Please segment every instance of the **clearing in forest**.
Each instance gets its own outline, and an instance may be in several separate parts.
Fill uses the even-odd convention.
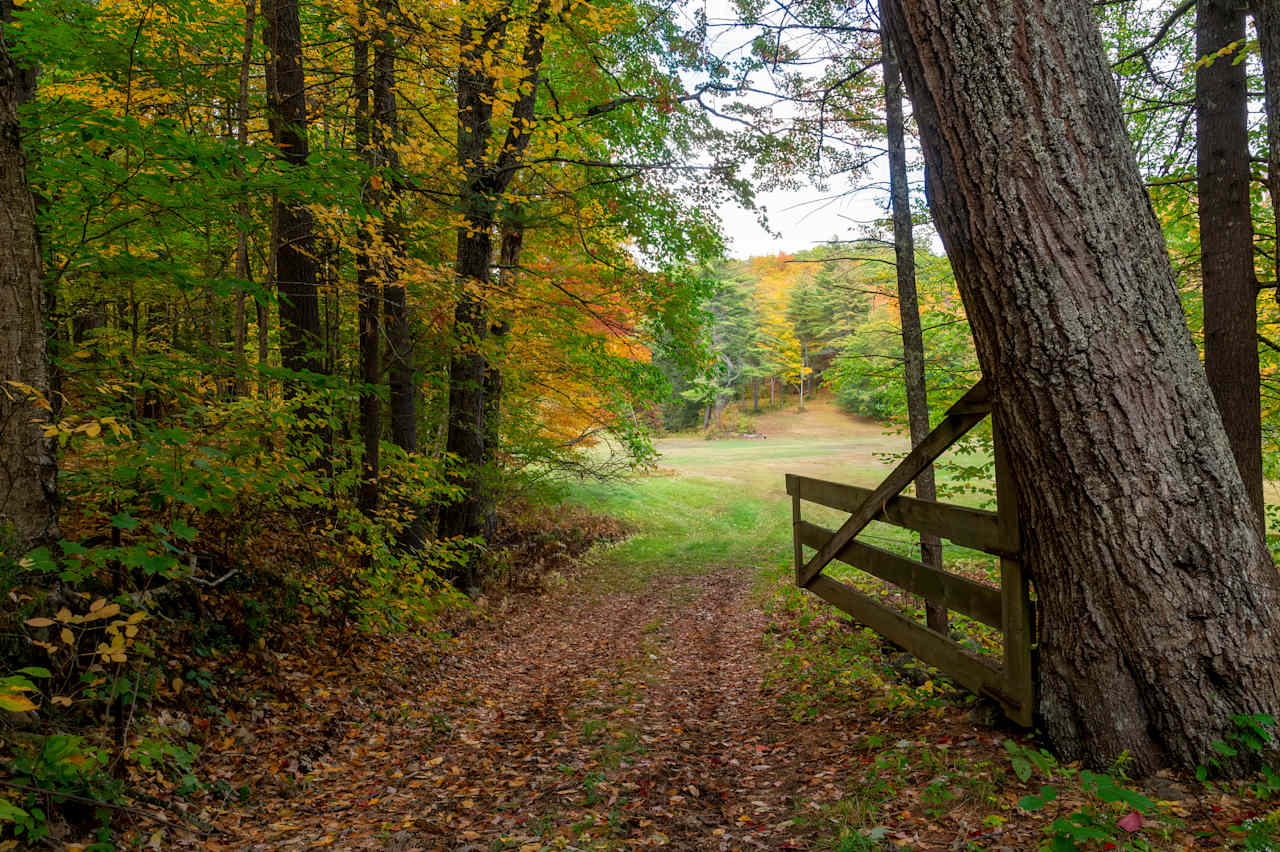
[[[571,498],[625,518],[636,528],[629,540],[595,551],[574,574],[553,579],[542,595],[516,597],[491,606],[483,619],[447,642],[444,655],[409,641],[327,663],[276,654],[274,679],[290,681],[293,694],[261,706],[206,769],[228,790],[252,790],[243,804],[222,804],[203,815],[219,832],[190,842],[211,849],[343,848],[404,850],[615,849],[662,846],[678,849],[1028,849],[1041,842],[1045,820],[1018,812],[1013,804],[1045,778],[1019,779],[1002,741],[1015,732],[976,725],[968,697],[902,660],[868,631],[851,629],[832,609],[790,587],[790,522],[782,481],[783,469],[863,483],[874,482],[886,469],[878,456],[904,450],[905,440],[817,401],[803,414],[788,409],[759,418],[767,440],[666,439],[661,470],[636,481],[580,486]],[[1187,791],[1166,779],[1161,798],[1181,800]]]

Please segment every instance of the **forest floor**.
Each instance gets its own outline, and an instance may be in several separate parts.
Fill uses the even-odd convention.
[[[1195,788],[1174,777],[1151,778],[1141,789],[1165,804],[1119,829],[1130,808],[1088,798],[1072,768],[1013,762],[1005,740],[1029,741],[992,718],[964,694],[929,676],[900,684],[893,650],[788,585],[790,518],[781,473],[794,471],[871,484],[886,470],[878,454],[902,451],[904,439],[817,402],[803,416],[788,410],[759,418],[766,440],[708,441],[684,438],[662,442],[663,468],[634,482],[577,486],[568,499],[623,518],[637,530],[628,540],[597,550],[574,571],[549,578],[542,593],[511,596],[481,608],[473,625],[444,640],[350,638],[349,644],[295,653],[262,649],[260,678],[273,686],[239,712],[204,722],[216,730],[199,770],[223,795],[192,806],[186,820],[207,827],[200,835],[166,831],[152,836],[156,848],[466,850],[622,849],[657,846],[689,850],[774,849],[1033,849],[1043,842],[1050,819],[1084,813],[1100,827],[1096,848],[1224,848],[1240,839],[1224,827],[1264,814],[1238,790]],[[1015,803],[1048,782],[1062,793],[1047,814],[1021,811]]]

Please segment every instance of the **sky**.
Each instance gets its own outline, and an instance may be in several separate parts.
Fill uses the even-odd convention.
[[[852,240],[866,235],[867,229],[873,222],[886,216],[887,192],[871,188],[853,194],[848,186],[834,182],[826,189],[818,189],[802,179],[802,185],[795,189],[760,191],[755,202],[767,211],[769,231],[758,223],[758,213],[730,204],[718,211],[728,243],[727,254],[735,258],[798,252],[833,240]],[[701,7],[711,25],[710,49],[733,53],[744,49],[752,40],[754,30],[736,26],[737,14],[733,0],[701,0]],[[862,179],[862,183],[888,183],[887,163],[879,160]],[[771,101],[766,96],[748,95],[745,99],[761,105]],[[789,104],[775,101],[772,109],[785,113],[790,112]],[[764,77],[751,81],[761,89],[768,90],[771,84]],[[821,68],[816,65],[811,71],[815,73]]]
[[[729,243],[728,254],[735,258],[797,252],[834,239],[849,240],[863,236],[867,225],[886,214],[879,205],[884,193],[868,190],[855,194],[836,195],[837,187],[822,191],[810,185],[800,189],[762,192],[757,197],[757,204],[766,208],[771,234],[759,225],[755,212],[733,205],[720,209],[719,214]]]

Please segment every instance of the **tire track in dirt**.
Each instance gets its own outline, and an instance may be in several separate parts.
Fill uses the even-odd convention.
[[[567,591],[519,602],[493,625],[461,636],[455,651],[421,679],[431,685],[392,716],[351,729],[293,795],[295,802],[261,800],[262,821],[226,849],[338,848],[475,852],[494,849],[619,849],[661,846],[676,849],[806,848],[807,829],[793,821],[798,790],[826,770],[821,753],[792,750],[797,726],[762,689],[762,636],[768,620],[751,597],[749,571],[729,570],[697,577],[663,578],[641,591],[602,594],[586,600]]]

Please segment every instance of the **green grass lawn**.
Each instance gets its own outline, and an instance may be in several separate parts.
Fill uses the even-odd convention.
[[[768,575],[789,576],[792,563],[790,498],[785,494],[785,474],[793,473],[868,487],[876,486],[909,445],[905,436],[881,425],[842,414],[829,402],[821,399],[802,414],[791,408],[761,417],[768,439],[706,440],[682,436],[656,442],[661,455],[657,471],[624,480],[567,484],[569,501],[627,520],[637,533],[610,551],[611,574],[619,585],[637,587],[663,575],[690,575],[735,566],[751,566]],[[915,548],[915,533],[875,522],[860,539],[906,555]],[[806,502],[804,519],[835,529],[847,514]],[[950,547],[952,559],[987,559],[983,554]],[[983,496],[967,494],[952,500],[980,506]],[[968,465],[982,463],[980,456],[948,454]],[[944,470],[939,477],[941,485],[955,484]]]

